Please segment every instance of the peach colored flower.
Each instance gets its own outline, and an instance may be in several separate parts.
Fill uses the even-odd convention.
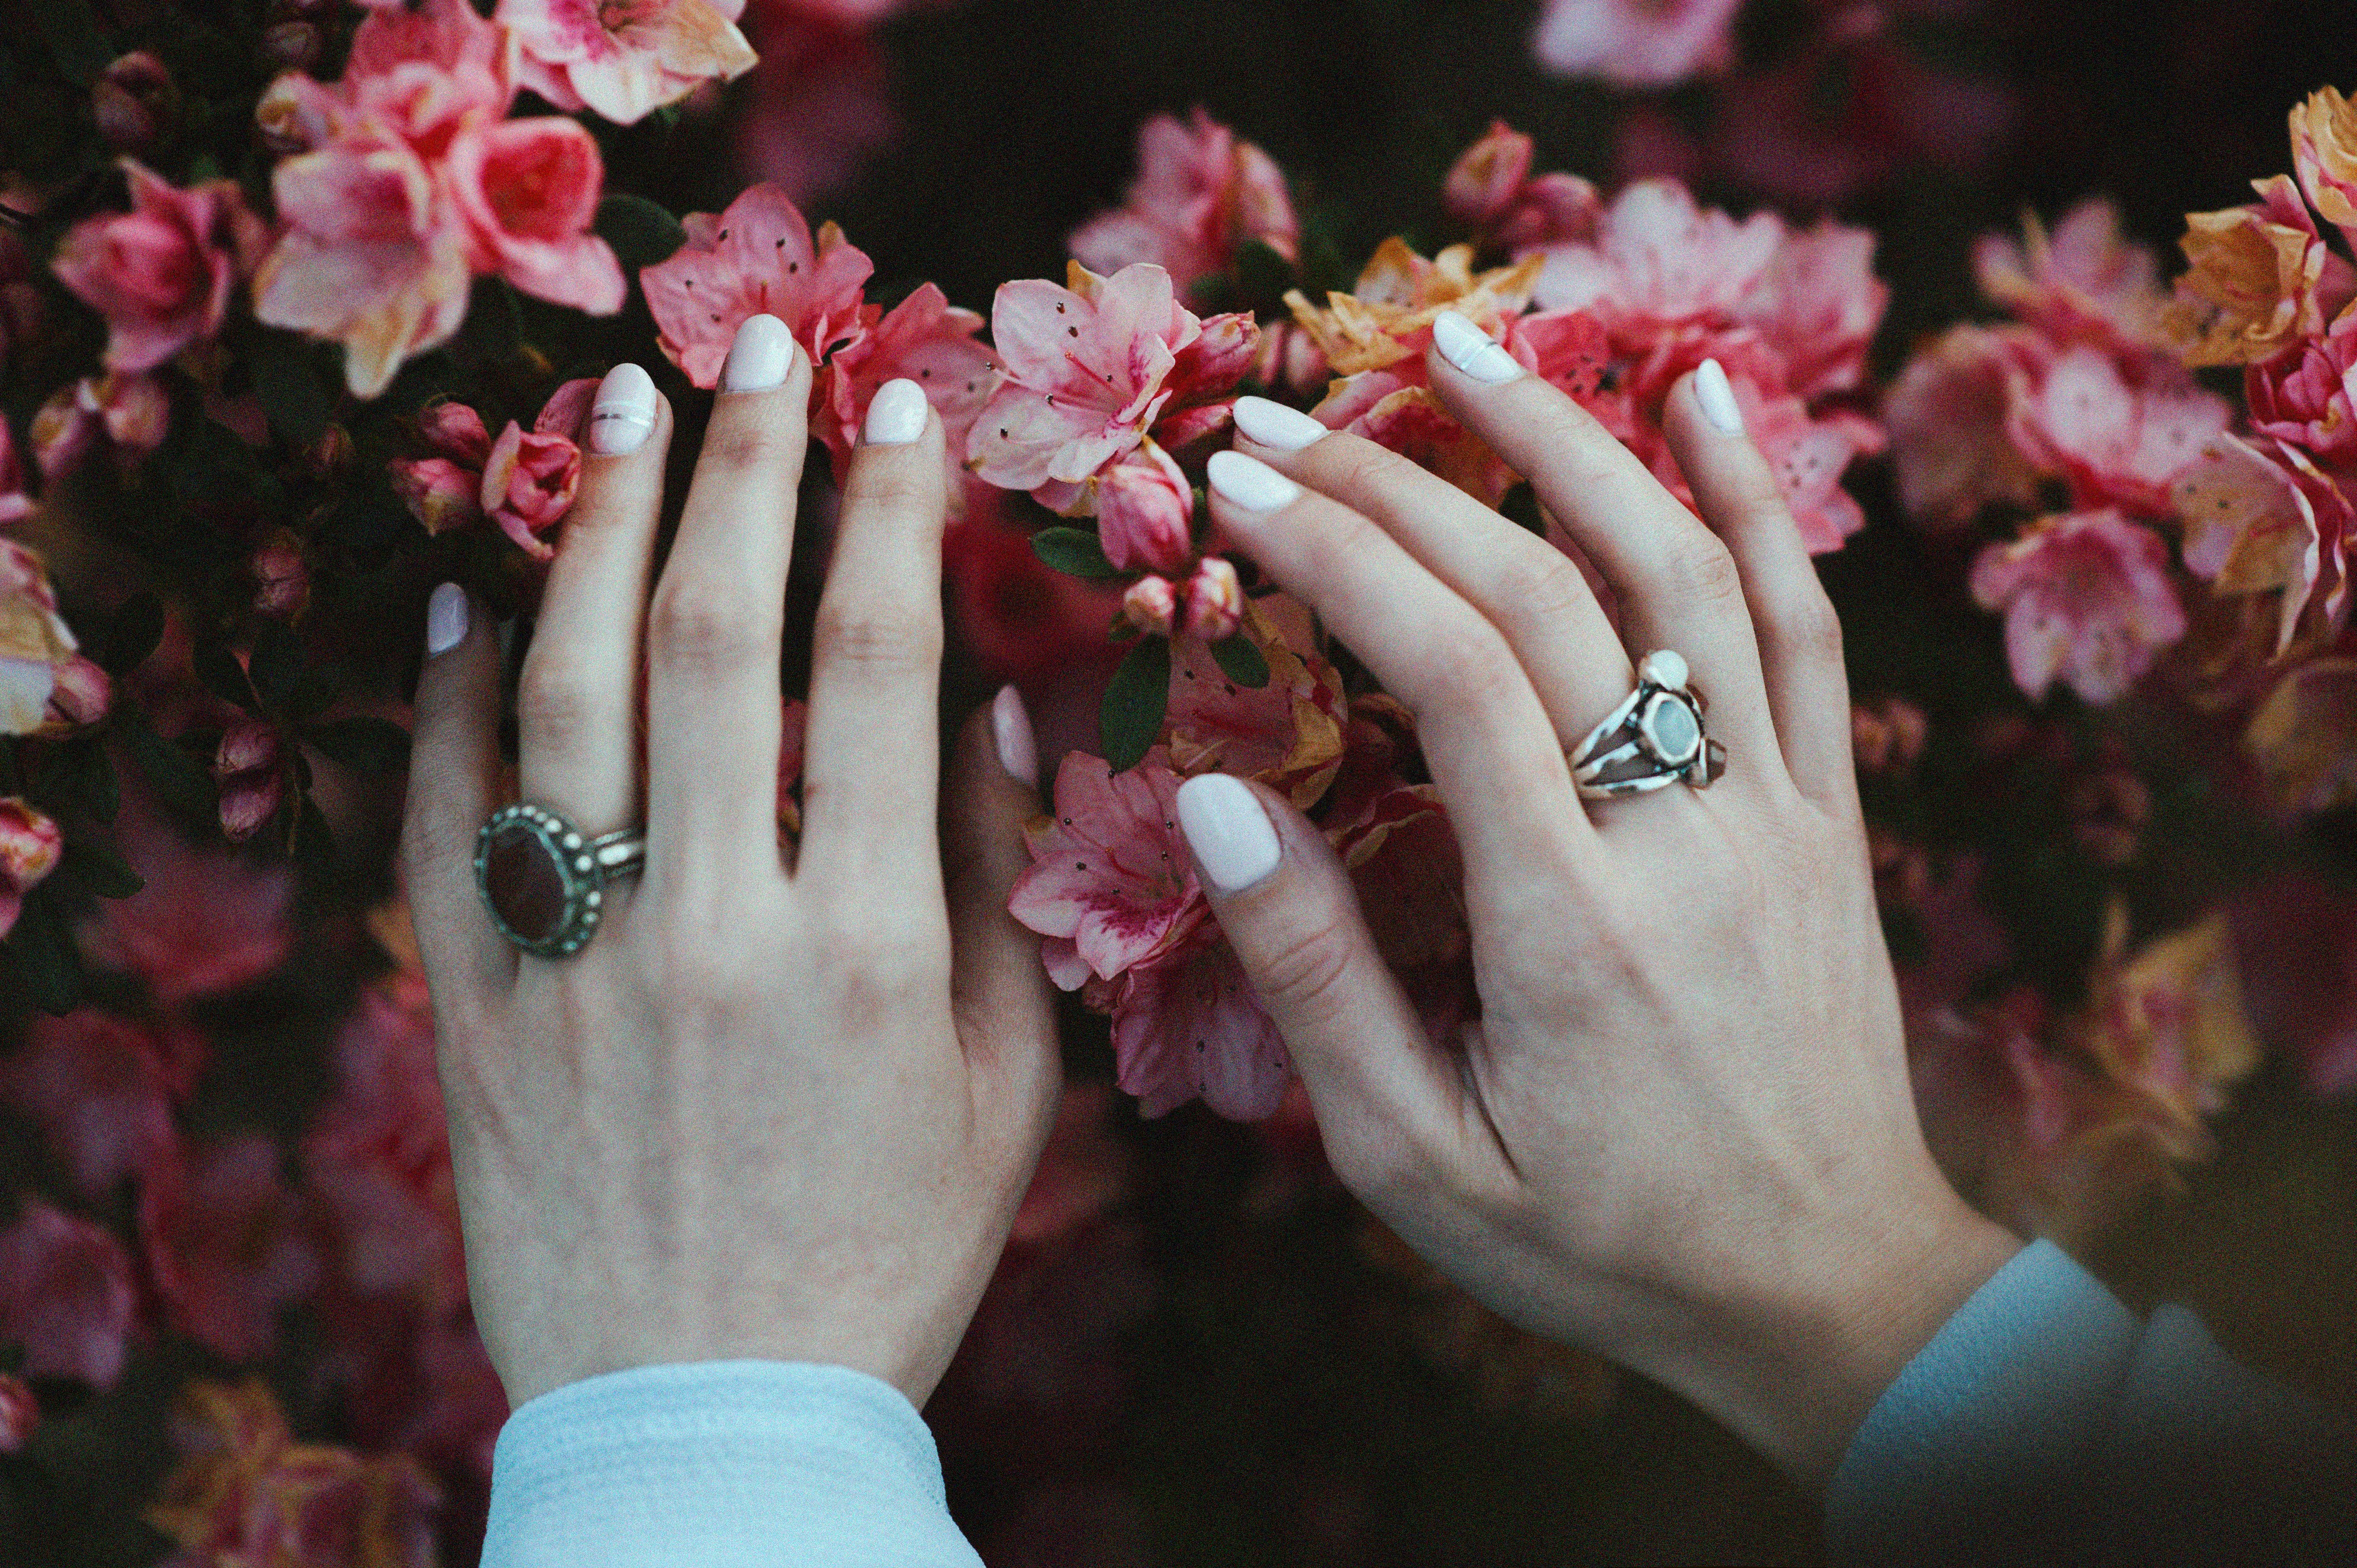
[[[655,109],[686,95],[706,81],[731,81],[757,64],[756,54],[736,25],[745,0],[500,0],[494,18],[509,29],[518,47],[518,82],[567,112],[587,108],[617,124],[633,124]]]
[[[1071,253],[1092,271],[1110,274],[1140,262],[1160,266],[1191,293],[1200,281],[1229,272],[1243,247],[1257,242],[1290,261],[1297,258],[1300,231],[1283,174],[1264,151],[1213,121],[1199,107],[1188,122],[1159,114],[1141,127],[1138,141],[1138,171],[1123,208],[1102,214],[1072,233]]]
[[[528,295],[600,317],[619,311],[627,288],[615,254],[606,242],[589,231],[602,191],[602,161],[596,141],[575,121],[553,116],[511,120],[471,128],[452,139],[440,171],[470,240],[470,264],[476,273],[497,274]]]
[[[279,1308],[310,1293],[318,1279],[318,1261],[306,1232],[306,1216],[297,1197],[279,1180],[279,1149],[268,1136],[244,1135],[157,1166],[141,1188],[137,1223],[144,1254],[170,1326],[229,1360],[260,1360],[268,1355],[277,1336]]]
[[[2256,1069],[2261,1050],[2244,1012],[2233,939],[2222,910],[2192,926],[2157,939],[2128,955],[2126,910],[2115,903],[2107,913],[2104,940],[2078,1033],[2079,1042],[2113,1081],[2144,1095],[2195,1136],[2207,1118],[2224,1109],[2224,1090]]]
[[[1225,675],[1200,634],[1175,640],[1165,721],[1172,767],[1187,776],[1216,770],[1257,779],[1283,791],[1306,811],[1323,796],[1342,763],[1344,700],[1341,677],[1318,653],[1308,613],[1296,600],[1274,596],[1245,603],[1239,619],[1272,671],[1268,682],[1258,688],[1241,688]]]
[[[2169,576],[2168,547],[2158,535],[2112,510],[2055,515],[2040,520],[2012,542],[1988,545],[1975,560],[1970,579],[1972,593],[1982,607],[2005,613],[2007,658],[2018,686],[2033,698],[2042,698],[2055,680],[2061,679],[2091,705],[2115,702],[2145,672],[2160,651],[2183,637],[2187,622]]]
[[[1620,87],[1658,87],[1726,69],[1734,59],[1730,31],[1740,0],[1549,0],[1533,44],[1541,66],[1559,75],[1594,77]]]
[[[247,210],[238,186],[227,180],[208,181],[182,191],[129,158],[123,160],[133,204],[131,212],[91,218],[75,226],[61,242],[51,266],[68,288],[107,318],[110,333],[104,363],[116,372],[144,372],[163,364],[190,343],[210,338],[221,329],[234,281],[254,264],[267,238],[262,222]]]
[[[1161,961],[1179,947],[1210,913],[1174,814],[1178,777],[1169,768],[1168,753],[1157,749],[1137,767],[1115,776],[1103,759],[1075,752],[1065,754],[1054,785],[1054,813],[1027,827],[1026,837],[1035,862],[1017,878],[1008,908],[1021,924],[1045,937],[1042,954],[1051,978],[1063,989],[1076,989],[1092,975],[1103,981]]]
[[[835,347],[856,338],[861,329],[862,287],[874,270],[867,255],[847,242],[835,224],[826,223],[814,237],[801,211],[775,187],[759,184],[745,190],[720,214],[690,213],[683,221],[688,240],[665,262],[640,270],[640,286],[659,328],[661,350],[699,387],[716,386],[737,328],[753,315],[767,313],[782,319],[814,364],[824,364]]]
[[[2253,714],[2244,739],[2276,797],[2289,811],[2319,813],[2357,797],[2357,658],[2329,657],[2313,660],[2288,671]]]
[[[24,1374],[32,1377],[71,1377],[104,1390],[118,1380],[126,1356],[125,1341],[136,1325],[136,1304],[130,1257],[112,1234],[91,1221],[35,1199],[25,1202],[13,1227],[0,1232],[0,1338],[16,1341],[25,1348]]]
[[[2289,119],[2296,172],[2300,187],[2316,210],[2357,244],[2357,104],[2327,85],[2290,110]]]
[[[2279,591],[2277,651],[2289,646],[2304,616],[2314,607],[2329,627],[2340,625],[2348,612],[2352,549],[2357,547],[2357,509],[2342,486],[2319,469],[2300,449],[2284,441],[2221,435],[2179,477],[2172,489],[2176,510],[2184,528],[2184,559],[2189,569],[2223,595]]]
[[[2212,212],[2189,214],[2181,243],[2191,268],[2176,281],[2178,296],[2166,317],[2190,365],[2250,364],[2266,361],[2304,338],[2320,337],[2327,323],[2357,295],[2357,269],[2328,249],[2291,178],[2278,176],[2253,182],[2261,202]]]
[[[2121,234],[2119,211],[2109,200],[2090,198],[2070,209],[2050,233],[2034,214],[2026,216],[2021,242],[2004,233],[1986,233],[1973,247],[1975,277],[1985,296],[2036,328],[2058,346],[2089,341],[2117,355],[2138,356],[2166,349],[2169,341],[2161,320],[2169,297],[2157,282],[2157,262],[2149,248],[2126,242]]]
[[[1285,300],[1300,329],[1310,337],[1338,377],[1390,369],[1419,359],[1430,340],[1431,322],[1444,310],[1462,315],[1495,336],[1526,310],[1544,263],[1534,256],[1508,266],[1475,273],[1472,245],[1451,246],[1426,260],[1395,235],[1380,245],[1348,293],[1329,292],[1325,308],[1315,307],[1298,290],[1287,293]]]

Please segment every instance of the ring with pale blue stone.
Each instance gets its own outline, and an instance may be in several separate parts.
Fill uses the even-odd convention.
[[[1690,685],[1687,661],[1674,650],[1656,650],[1639,661],[1637,687],[1598,724],[1567,757],[1581,797],[1601,799],[1649,791],[1683,780],[1696,789],[1706,788],[1726,770],[1725,746],[1706,736],[1702,719],[1707,703]]]
[[[634,828],[589,838],[559,812],[533,803],[518,803],[494,811],[479,831],[474,865],[479,887],[497,929],[518,948],[547,959],[576,953],[596,930],[603,914],[608,883],[641,869],[645,859],[645,833]]]

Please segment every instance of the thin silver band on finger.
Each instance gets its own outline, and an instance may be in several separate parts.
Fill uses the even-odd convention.
[[[1697,789],[1706,788],[1726,770],[1726,747],[1706,736],[1702,719],[1707,703],[1690,685],[1687,661],[1674,650],[1659,650],[1648,653],[1639,664],[1637,686],[1566,756],[1580,796],[1589,800],[1647,792],[1683,780]]]
[[[560,958],[578,951],[598,927],[608,883],[642,869],[646,856],[644,832],[633,827],[590,839],[560,813],[534,803],[517,803],[494,811],[479,831],[474,865],[479,889],[496,929],[518,948],[544,958]]]

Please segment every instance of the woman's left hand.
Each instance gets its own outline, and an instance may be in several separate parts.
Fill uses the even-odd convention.
[[[883,388],[851,468],[814,640],[799,854],[781,858],[776,818],[785,582],[807,435],[811,365],[773,317],[756,317],[737,335],[669,556],[655,572],[670,410],[642,370],[622,365],[602,382],[585,448],[584,473],[519,683],[521,792],[597,835],[644,823],[644,874],[611,886],[587,948],[561,960],[518,953],[487,919],[471,872],[478,827],[501,801],[499,639],[453,587],[437,593],[419,691],[404,865],[434,1002],[474,1311],[492,1361],[517,1403],[583,1377],[651,1364],[745,1358],[834,1363],[877,1375],[921,1405],[951,1359],[991,1273],[1048,1131],[1060,1082],[1050,995],[1033,940],[1006,914],[1007,887],[1028,860],[1019,828],[1038,809],[1030,729],[1011,690],[964,725],[947,796],[937,798],[941,549],[946,483],[942,427],[913,382]]]

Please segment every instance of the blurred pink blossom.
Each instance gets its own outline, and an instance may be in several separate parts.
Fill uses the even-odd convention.
[[[602,317],[619,312],[628,290],[611,247],[589,231],[602,191],[603,166],[597,143],[580,124],[562,117],[542,116],[487,124],[451,139],[441,172],[468,232],[470,267],[479,274],[496,274],[527,295]]]
[[[1549,0],[1533,43],[1541,64],[1556,74],[1595,77],[1622,87],[1662,86],[1724,69],[1734,59],[1730,28],[1742,0]]]
[[[1559,242],[1534,248],[1545,262],[1532,293],[1548,309],[1587,309],[1616,338],[1648,336],[1733,312],[1770,265],[1784,238],[1783,225],[1772,213],[1760,213],[1739,222],[1721,211],[1699,208],[1684,187],[1671,180],[1639,180],[1620,192],[1599,216],[1595,240]]]
[[[1999,231],[1984,235],[1973,245],[1974,270],[1982,293],[2059,347],[2086,341],[2129,359],[2165,350],[2168,343],[2159,320],[2168,297],[2158,283],[2156,260],[2150,249],[2123,239],[2118,210],[2110,201],[2092,198],[2072,208],[2049,232],[2034,215],[2026,219],[2023,241]]]
[[[1492,242],[1511,250],[1590,238],[1601,206],[1594,187],[1587,181],[1565,173],[1530,174],[1535,150],[1532,139],[1497,119],[1487,134],[1459,156],[1444,179],[1444,200],[1450,216]]]
[[[24,1379],[13,1374],[0,1373],[0,1453],[16,1453],[21,1451],[40,1422],[41,1413],[38,1398]]]
[[[103,362],[118,372],[142,372],[161,366],[190,343],[209,339],[220,331],[236,278],[252,270],[268,239],[263,223],[249,211],[235,183],[217,179],[180,190],[128,157],[123,161],[133,204],[131,212],[91,218],[75,226],[61,242],[51,266],[69,289],[107,318],[110,335]]]
[[[2181,378],[2149,387],[2132,387],[2124,380],[2111,357],[2096,348],[2070,349],[2050,362],[2031,391],[2013,400],[2009,414],[2014,443],[2039,467],[2060,472],[2070,483],[2075,505],[2086,510],[2110,506],[2148,516],[2167,516],[2171,510],[2172,483],[2226,427],[2230,413],[2223,400]]]
[[[148,809],[133,804],[118,818],[116,845],[145,882],[143,889],[124,899],[102,900],[81,934],[85,955],[95,966],[128,972],[146,983],[158,1003],[170,1009],[199,997],[238,990],[274,970],[293,946],[288,917],[293,890],[291,874],[285,865],[252,863],[221,849],[192,846]]]
[[[135,1297],[130,1257],[112,1234],[87,1219],[67,1214],[37,1198],[26,1201],[14,1226],[0,1233],[0,1338],[22,1344],[26,1356],[23,1370],[27,1377],[74,1377],[102,1389],[111,1387],[120,1375],[126,1354],[125,1341],[135,1326]]]
[[[2037,491],[2039,471],[2013,440],[2009,412],[2054,353],[2043,337],[2029,328],[1959,324],[1942,334],[1911,358],[1885,398],[1883,413],[1890,434],[1900,497],[1908,513],[1929,529],[1952,530],[1967,526],[1988,506],[2002,503],[2028,506]]]
[[[863,286],[874,270],[870,260],[829,222],[813,238],[806,220],[782,191],[765,184],[745,189],[720,215],[691,213],[683,220],[687,241],[670,259],[640,270],[640,285],[659,329],[662,351],[698,387],[715,387],[737,328],[753,315],[767,313],[781,319],[814,364],[824,363],[833,347],[859,334]]]
[[[1241,627],[1245,600],[1234,565],[1222,557],[1208,556],[1200,561],[1187,585],[1186,609],[1182,630],[1187,637],[1211,642],[1235,636]]]
[[[149,1028],[85,1006],[61,1017],[38,1017],[28,1026],[25,1047],[0,1069],[0,1088],[8,1101],[41,1125],[80,1196],[95,1200],[124,1176],[143,1176],[177,1151],[171,1105],[189,1092],[206,1050],[201,1036],[183,1025]]]
[[[2011,543],[1990,544],[1976,557],[1970,575],[1973,596],[1984,608],[2004,612],[2008,661],[2017,684],[2032,698],[2041,698],[2059,677],[2092,705],[2114,702],[2145,673],[2159,652],[2183,637],[2188,623],[2170,578],[2168,545],[2158,534],[2111,509],[2059,515],[2041,520]]]
[[[1140,128],[1137,173],[1122,207],[1092,219],[1070,237],[1071,253],[1092,272],[1110,274],[1135,263],[1148,263],[1161,267],[1191,294],[1200,282],[1230,272],[1244,245],[1262,243],[1290,262],[1297,256],[1300,230],[1283,174],[1265,153],[1198,109],[1187,123],[1168,115],[1156,115]]]
[[[231,1361],[266,1359],[276,1337],[278,1310],[310,1292],[318,1279],[318,1262],[307,1233],[305,1214],[297,1197],[279,1180],[279,1148],[270,1138],[256,1134],[235,1138],[156,1166],[142,1187],[137,1223],[145,1257],[171,1326]]]
[[[744,10],[744,0],[500,0],[494,16],[516,39],[519,83],[567,112],[588,108],[609,121],[630,124],[712,80],[732,80],[755,65],[755,53],[735,24]]]

